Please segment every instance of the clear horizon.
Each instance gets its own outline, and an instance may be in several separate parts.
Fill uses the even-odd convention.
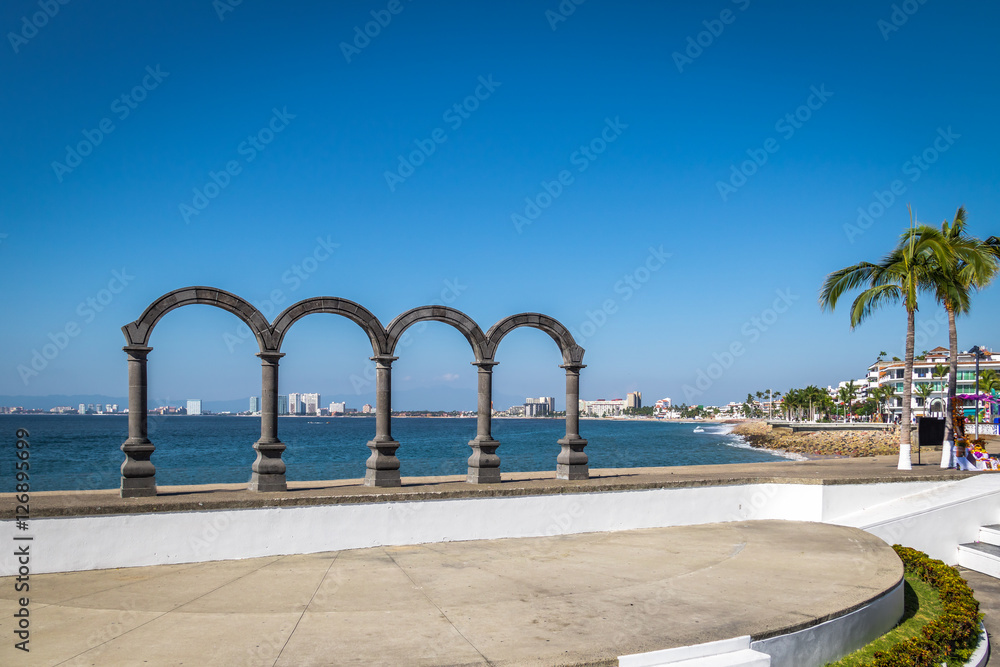
[[[684,4],[516,2],[493,6],[378,1],[276,5],[196,1],[121,6],[110,2],[54,4],[18,0],[0,7],[0,67],[6,86],[0,265],[5,282],[0,395],[128,394],[123,327],[163,293],[189,285],[216,286],[252,301],[269,317],[307,296],[336,296],[358,302],[387,324],[401,312],[426,304],[450,305],[470,315],[484,330],[508,314],[540,311],[564,323],[586,350],[580,396],[598,398],[642,391],[645,400],[722,405],[752,392],[858,379],[880,350],[903,357],[904,309],[885,309],[851,332],[846,307],[824,314],[816,303],[821,282],[830,271],[887,254],[908,224],[908,202],[921,222],[938,225],[965,204],[973,236],[1000,234],[1000,135],[994,130],[1000,45],[992,33],[1000,7],[975,3],[841,3],[834,7],[732,0]],[[150,342],[149,395],[232,400],[232,387],[260,387],[256,346],[229,313],[200,305],[171,312],[157,325]],[[365,396],[374,391],[370,344],[360,328],[344,318],[312,316],[295,324],[283,345],[279,388],[326,387],[333,396]],[[459,391],[475,397],[476,372],[468,342],[447,324],[418,325],[393,366],[393,392],[421,394],[433,405]],[[566,396],[557,346],[540,331],[518,329],[498,350],[493,389],[496,396]],[[991,344],[1000,294],[994,285],[973,298],[972,314],[958,319],[959,348]],[[924,296],[917,317],[918,350],[948,345],[944,310]]]

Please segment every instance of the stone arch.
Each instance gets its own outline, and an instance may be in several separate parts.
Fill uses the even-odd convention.
[[[530,327],[540,329],[549,335],[558,345],[565,364],[581,364],[585,350],[578,345],[568,330],[559,322],[553,318],[539,313],[522,313],[504,318],[492,326],[486,334],[487,341],[486,350],[489,359],[494,359],[499,342],[511,331],[520,327]]]
[[[169,312],[183,306],[198,304],[214,306],[235,314],[248,326],[256,338],[261,351],[272,349],[272,339],[271,328],[265,317],[250,303],[238,296],[220,289],[200,286],[192,286],[171,291],[156,299],[142,314],[137,320],[122,327],[123,333],[130,346],[147,346],[152,330],[160,319]]]
[[[486,353],[487,339],[478,324],[465,314],[456,309],[445,306],[424,306],[409,310],[396,317],[387,327],[387,353],[392,355],[402,335],[413,324],[423,321],[437,321],[446,323],[458,329],[470,343],[477,362],[490,358]]]
[[[329,313],[343,316],[358,324],[370,339],[374,356],[389,354],[386,342],[386,331],[376,316],[360,305],[349,300],[331,297],[313,297],[297,302],[280,313],[275,319],[271,329],[275,346],[274,350],[279,350],[288,329],[299,319],[313,313]]]

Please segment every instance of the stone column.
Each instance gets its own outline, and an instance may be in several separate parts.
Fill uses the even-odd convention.
[[[577,363],[559,366],[566,370],[566,436],[558,441],[561,446],[561,450],[557,458],[557,479],[575,480],[589,478],[588,456],[582,451],[588,442],[579,435],[579,377],[580,371],[585,365]]]
[[[123,348],[128,357],[129,395],[128,438],[120,447],[127,457],[121,466],[121,482],[120,497],[130,497],[155,496],[157,492],[155,478],[155,465],[149,460],[156,447],[147,439],[147,355],[153,348],[144,346],[132,345]]]
[[[372,451],[366,462],[366,475],[364,484],[367,486],[396,487],[401,485],[399,469],[400,463],[395,453],[400,444],[391,437],[391,363],[398,358],[388,355],[379,355],[371,358],[376,364],[376,436],[366,444]]]
[[[494,454],[500,443],[492,438],[491,431],[492,396],[492,368],[498,362],[489,361],[473,362],[478,368],[478,396],[477,437],[468,443],[473,452],[468,461],[467,482],[475,484],[496,483],[501,482],[500,467],[500,457]]]
[[[279,360],[285,354],[273,351],[256,354],[261,359],[262,373],[261,402],[261,437],[253,446],[257,453],[256,458],[252,465],[251,479],[247,488],[251,491],[287,491],[286,467],[281,457],[287,446],[278,439],[278,378]]]

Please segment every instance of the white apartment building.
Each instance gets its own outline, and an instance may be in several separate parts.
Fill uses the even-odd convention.
[[[613,416],[617,416],[622,414],[627,406],[626,399],[617,398],[615,399],[600,399],[592,401],[581,401],[580,410],[581,414],[585,414],[598,417]]]
[[[654,406],[654,416],[661,418],[667,417],[672,411],[672,402],[670,398],[664,398],[657,401]]]
[[[320,394],[316,393],[306,393],[301,395],[301,399],[303,404],[303,408],[304,414],[311,415],[318,415],[320,410],[320,405],[321,401]]]
[[[525,399],[523,407],[523,412],[524,416],[532,417],[539,416],[545,416],[554,413],[555,397],[548,397],[530,398]]]
[[[941,366],[947,368],[949,363],[949,352],[947,348],[937,347],[927,353],[923,360],[914,360],[911,410],[915,416],[934,415],[942,415],[945,407],[948,388],[948,375],[941,376],[935,375],[934,368]],[[904,371],[904,361],[877,361],[869,366],[865,396],[869,396],[872,389],[889,385],[894,388],[896,395],[891,399],[889,407],[894,416],[901,415]],[[974,355],[967,351],[958,353],[957,394],[970,394],[975,392],[976,384],[976,360]],[[984,349],[983,356],[979,361],[980,374],[987,369],[993,369],[1000,374],[1000,356]],[[926,401],[917,394],[920,385],[931,385],[932,392]]]

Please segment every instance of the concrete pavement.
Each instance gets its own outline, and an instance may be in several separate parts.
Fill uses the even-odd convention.
[[[13,613],[16,607],[13,577],[0,579],[0,665],[263,665],[274,666],[343,665],[615,665],[617,656],[750,634],[757,639],[815,624],[817,620],[853,609],[895,586],[902,574],[901,564],[887,545],[861,530],[816,523],[757,521],[550,537],[456,542],[253,559],[31,576],[31,653],[13,649]]]
[[[1000,667],[1000,656],[994,642],[1000,640],[1000,580],[975,571],[960,567],[959,570],[974,591],[976,599],[980,602],[980,609],[984,616],[984,621],[993,649],[986,667]]]

